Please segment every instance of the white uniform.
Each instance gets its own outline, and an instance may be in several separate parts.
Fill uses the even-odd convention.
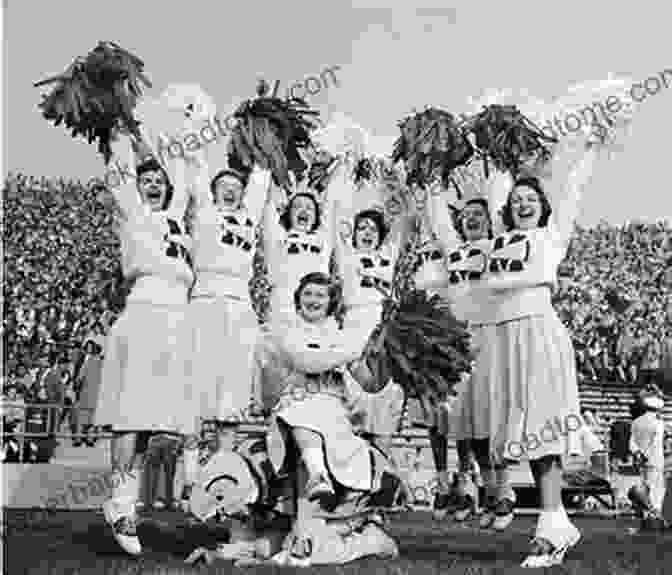
[[[343,379],[349,375],[334,374],[334,370],[357,358],[361,351],[347,331],[339,329],[334,319],[330,318],[319,324],[308,323],[295,314],[293,323],[281,331],[273,334],[274,343],[290,368],[291,374],[277,388],[279,400],[275,406],[269,441],[269,456],[276,470],[280,473],[284,467],[286,451],[286,436],[279,421],[290,427],[298,427],[312,430],[320,434],[324,441],[326,462],[329,470],[337,481],[346,487],[359,490],[368,490],[372,488],[372,473],[368,443],[355,435],[349,416]]]
[[[320,272],[328,275],[333,245],[333,209],[331,205],[334,195],[330,191],[331,183],[326,190],[326,201],[322,201],[321,218],[321,227],[314,232],[308,233],[294,230],[288,231],[282,226],[276,209],[272,202],[267,203],[264,212],[264,244],[266,261],[272,285],[270,309],[270,323],[292,323],[295,312],[294,295],[301,279],[308,273]]]
[[[366,194],[364,190],[354,191],[351,182],[342,182],[338,189],[337,212],[336,220],[339,227],[345,223],[352,231],[350,237],[344,238],[336,233],[336,260],[343,282],[343,297],[347,310],[344,326],[350,337],[355,338],[363,351],[373,331],[381,320],[385,292],[390,294],[396,264],[405,236],[403,227],[407,220],[399,218],[381,246],[375,252],[365,252],[352,246],[354,234],[354,210],[350,209],[355,202],[347,196]],[[391,435],[398,430],[404,403],[404,393],[402,387],[391,381],[379,393],[368,393],[351,377],[346,383],[353,409],[362,416],[361,430],[376,435]]]
[[[551,288],[556,280],[557,268],[564,257],[576,214],[579,193],[590,170],[593,153],[589,151],[566,177],[556,169],[554,179],[547,183],[547,193],[553,212],[547,226],[527,231],[515,230],[501,234],[492,243],[487,274],[471,288],[477,291],[479,310],[471,319],[474,325],[480,328],[477,343],[480,352],[473,378],[475,388],[489,390],[489,430],[495,459],[517,459],[524,456],[534,459],[547,455],[561,455],[565,453],[581,453],[578,433],[569,431],[541,439],[544,429],[557,427],[556,422],[580,415],[574,351],[569,334],[551,306]],[[561,155],[555,162],[565,160]]]
[[[183,221],[186,205],[183,165],[179,159],[175,164],[177,177],[172,178],[174,187],[172,200],[167,210],[155,213],[141,202],[133,182],[118,189],[118,199],[123,215],[120,232],[123,270],[125,276],[136,280],[123,313],[112,327],[106,341],[101,385],[94,418],[97,425],[112,425],[113,429],[127,432],[145,430],[194,433],[198,426],[198,417],[191,388],[191,338],[186,319],[188,293],[194,279],[190,263],[190,238],[185,234]]]
[[[665,465],[664,450],[664,422],[657,412],[649,411],[633,421],[631,429],[630,450],[633,454],[641,454],[647,459],[640,472],[643,484],[648,490],[650,502],[654,510],[661,513],[666,490],[664,470]]]
[[[252,264],[256,246],[256,233],[261,221],[269,183],[270,173],[255,170],[251,175],[244,197],[244,206],[237,210],[218,210],[212,202],[208,179],[204,177],[198,186],[198,206],[196,210],[194,226],[194,264],[197,276],[189,308],[194,330],[194,386],[200,389],[199,398],[201,416],[206,419],[235,419],[241,417],[249,406],[253,398],[253,355],[259,332],[258,321],[250,300],[249,283],[253,273]]]

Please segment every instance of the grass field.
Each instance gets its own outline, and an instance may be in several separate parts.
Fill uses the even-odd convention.
[[[224,574],[246,571],[254,575],[294,572],[298,569],[261,566],[238,569],[227,563],[194,567],[183,564],[183,559],[196,545],[218,536],[212,530],[188,528],[170,523],[171,516],[162,515],[159,519],[172,526],[167,530],[156,527],[142,532],[151,547],[141,559],[130,558],[121,552],[99,514],[88,511],[65,511],[53,513],[38,524],[26,526],[25,511],[5,510],[5,548],[3,573],[10,575],[83,575],[132,574],[169,575],[205,573]],[[363,560],[344,566],[326,566],[309,570],[326,575],[357,575],[361,573],[374,573],[384,575],[471,575],[545,572],[520,568],[519,564],[527,548],[527,542],[535,521],[532,516],[518,517],[506,533],[479,532],[473,525],[461,526],[445,522],[437,524],[427,512],[414,512],[394,518],[392,530],[399,543],[401,558],[394,560]],[[585,537],[568,555],[564,565],[546,570],[547,573],[574,575],[628,575],[632,574],[653,575],[672,573],[672,533],[631,535],[627,530],[637,524],[633,520],[617,519],[580,518],[575,521]]]

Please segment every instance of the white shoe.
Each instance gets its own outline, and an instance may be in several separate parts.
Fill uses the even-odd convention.
[[[574,525],[570,523],[563,533],[556,531],[553,535],[549,534],[549,539],[544,538],[537,536],[532,542],[533,549],[531,554],[522,562],[521,566],[525,568],[544,568],[562,564],[567,551],[578,544],[581,538],[580,532]]]
[[[334,488],[329,478],[325,475],[318,475],[320,476],[311,477],[308,481],[305,488],[305,497],[309,500],[315,500],[327,496],[333,496],[335,493]]]
[[[142,547],[136,529],[136,516],[134,510],[123,509],[129,507],[126,505],[121,505],[113,499],[109,499],[103,505],[103,512],[105,520],[112,528],[115,539],[122,549],[131,555],[136,556],[142,554]]]
[[[514,511],[515,501],[508,498],[505,498],[498,501],[494,509],[494,518],[491,525],[492,528],[497,531],[505,531],[512,522],[514,518]]]
[[[399,557],[399,550],[396,541],[389,535],[376,523],[371,523],[363,529],[361,536],[367,539],[367,543],[377,550],[375,554],[376,558],[395,559]]]

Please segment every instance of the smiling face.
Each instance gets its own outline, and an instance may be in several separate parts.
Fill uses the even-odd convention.
[[[138,178],[138,189],[143,203],[147,204],[153,212],[158,212],[162,210],[164,206],[169,187],[167,178],[161,169],[143,172]]]
[[[217,206],[227,209],[234,210],[240,209],[244,192],[244,186],[238,179],[230,175],[225,175],[218,179],[215,185],[214,194],[214,201]]]
[[[330,300],[329,286],[315,283],[308,283],[303,288],[299,297],[299,307],[298,311],[301,317],[306,321],[310,323],[317,323],[327,318]]]
[[[530,230],[538,227],[542,214],[542,203],[538,192],[534,189],[525,185],[521,185],[516,187],[511,193],[510,201],[512,220],[516,229],[525,230]]]
[[[353,242],[354,247],[364,252],[373,252],[379,247],[380,241],[380,232],[376,223],[371,218],[363,217],[358,220],[355,230]]]
[[[489,216],[484,206],[477,203],[470,203],[465,206],[461,214],[462,230],[466,240],[470,242],[477,241],[487,237],[489,233],[490,227]]]
[[[315,202],[310,198],[306,196],[298,196],[292,199],[290,210],[290,230],[299,231],[306,233],[312,232],[317,218],[317,214]]]

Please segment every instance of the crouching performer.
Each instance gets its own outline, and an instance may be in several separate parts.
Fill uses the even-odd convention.
[[[270,413],[266,452],[264,442],[258,442],[256,457],[269,457],[261,472],[253,473],[254,481],[244,477],[250,466],[228,464],[220,486],[218,511],[225,515],[245,515],[249,518],[247,534],[233,543],[206,554],[206,558],[238,559],[244,561],[269,558],[273,564],[300,566],[346,563],[365,556],[394,557],[398,554],[396,543],[384,530],[384,512],[400,508],[405,492],[392,464],[382,452],[354,433],[343,379],[351,376],[349,371],[363,351],[349,342],[347,332],[339,328],[333,315],[337,307],[338,293],[326,275],[315,271],[302,278],[295,294],[296,316],[292,324],[273,334],[275,362],[281,357],[286,369],[274,366],[272,379],[265,379],[264,402]],[[199,516],[198,498],[207,499],[208,483],[217,478],[209,477],[194,487],[192,511]],[[281,541],[277,535],[282,529],[282,516],[292,518]],[[240,486],[251,481],[254,486],[244,493]],[[239,448],[236,456],[246,459]],[[196,550],[195,558],[205,552]]]

